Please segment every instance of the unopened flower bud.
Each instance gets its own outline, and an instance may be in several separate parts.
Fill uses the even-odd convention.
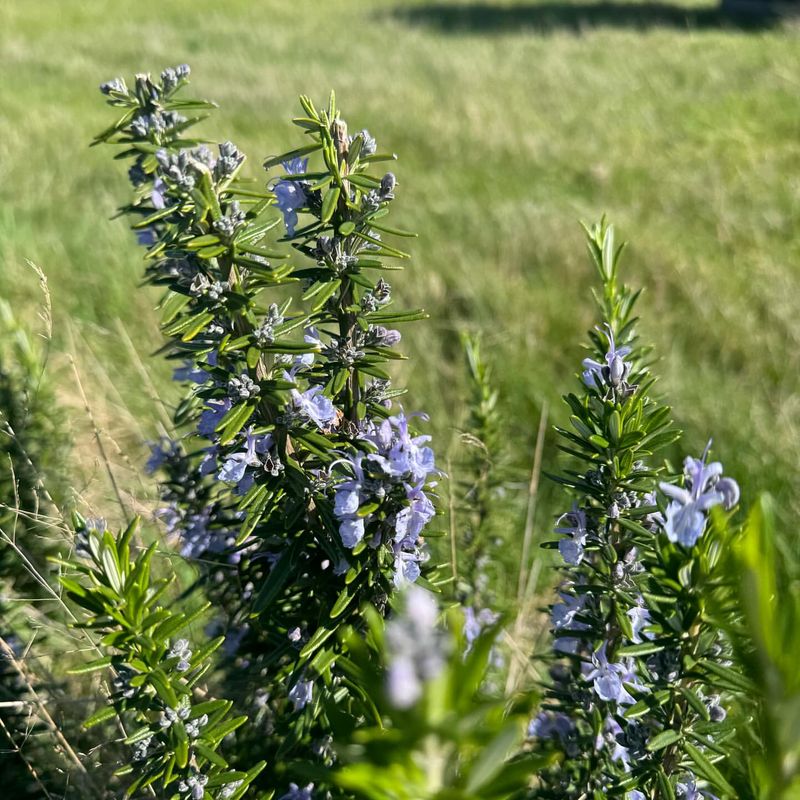
[[[625,365],[623,359],[616,355],[612,360],[610,366],[610,382],[612,386],[617,387],[623,380],[625,373]]]

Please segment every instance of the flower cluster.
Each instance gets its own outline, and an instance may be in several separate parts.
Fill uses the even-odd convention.
[[[339,532],[344,546],[351,550],[363,541],[367,532],[372,533],[368,540],[373,547],[389,542],[395,558],[395,584],[416,580],[420,573],[420,564],[425,557],[421,536],[423,529],[435,514],[435,508],[424,490],[436,473],[433,450],[424,444],[430,440],[429,436],[411,436],[405,415],[401,413],[370,426],[361,439],[374,447],[367,452],[361,451],[343,461],[352,477],[335,485],[334,513],[339,523]]]

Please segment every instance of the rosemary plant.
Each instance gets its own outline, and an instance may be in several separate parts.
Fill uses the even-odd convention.
[[[725,752],[723,742],[731,735],[720,693],[740,691],[744,683],[729,665],[728,647],[708,608],[718,586],[719,534],[707,521],[710,507],[732,508],[738,500],[738,487],[705,452],[701,459],[687,458],[682,480],[658,483],[657,452],[678,438],[668,410],[650,395],[653,379],[635,333],[634,305],[638,295],[619,281],[619,254],[612,227],[602,222],[588,231],[589,248],[603,284],[598,299],[604,323],[590,334],[592,357],[583,360],[582,393],[566,395],[572,429],[559,429],[562,450],[574,457],[578,467],[553,478],[576,494],[574,505],[558,521],[556,546],[565,563],[552,616],[557,660],[551,666],[552,683],[542,710],[529,730],[537,748],[555,748],[565,756],[558,767],[542,775],[533,796],[543,798],[580,798],[625,797],[629,800],[695,798],[712,791],[731,797],[735,794],[717,764]]]
[[[335,634],[343,624],[359,629],[364,601],[382,613],[396,586],[419,579],[427,557],[421,534],[435,513],[429,493],[437,474],[432,450],[412,430],[412,419],[391,404],[403,392],[391,388],[387,362],[402,358],[396,349],[401,333],[385,326],[423,318],[424,312],[396,310],[386,271],[408,255],[384,239],[410,235],[385,223],[398,186],[392,172],[372,174],[374,166],[395,156],[380,154],[366,129],[350,136],[332,96],[324,109],[301,97],[302,115],[294,120],[307,143],[265,162],[267,170],[283,167],[264,187],[242,178],[243,153],[228,141],[213,150],[185,134],[197,120],[183,114],[212,108],[211,102],[181,98],[190,71],[186,66],[165,70],[158,81],[140,74],[130,90],[121,78],[102,86],[110,104],[124,113],[95,140],[120,146],[118,157],[130,159],[134,198],[124,209],[147,252],[147,281],[166,289],[161,303],[166,356],[177,361],[176,378],[189,388],[175,412],[176,438],[159,441],[148,466],[162,475],[166,505],[160,513],[169,532],[179,536],[181,553],[202,565],[202,578],[221,615],[230,655],[248,666],[246,685],[262,729],[270,731],[271,766],[322,751],[327,726],[322,698],[333,696],[341,703],[365,703],[363,692],[335,668],[343,643]]]

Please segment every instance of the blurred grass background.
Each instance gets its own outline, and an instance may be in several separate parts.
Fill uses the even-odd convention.
[[[513,476],[523,485],[531,463],[540,407],[549,402],[552,422],[564,419],[558,398],[574,385],[583,333],[595,320],[590,294],[594,279],[577,221],[607,213],[631,245],[624,272],[629,283],[644,287],[642,336],[656,345],[662,383],[693,453],[713,435],[716,454],[745,486],[745,500],[769,487],[787,515],[800,510],[795,484],[800,453],[800,240],[795,231],[800,213],[800,28],[795,24],[735,23],[702,4],[510,2],[393,2],[389,0],[227,0],[223,2],[4,0],[0,16],[0,293],[33,322],[41,295],[27,258],[47,272],[55,310],[55,352],[76,351],[88,401],[104,409],[102,424],[136,462],[142,438],[155,430],[157,415],[133,353],[141,354],[157,386],[168,392],[169,371],[149,354],[160,344],[152,292],[138,288],[142,258],[123,222],[106,220],[129,193],[123,168],[87,142],[111,120],[96,86],[105,79],[184,62],[192,64],[193,93],[216,100],[222,107],[203,127],[209,138],[232,139],[250,155],[249,174],[259,176],[262,157],[285,150],[298,140],[290,121],[302,91],[321,101],[333,87],[352,130],[366,126],[382,146],[400,154],[395,224],[419,231],[409,269],[394,280],[396,297],[430,311],[432,319],[404,330],[406,351],[413,356],[401,378],[412,390],[406,408],[429,410],[440,454],[445,454],[462,417],[466,379],[459,331],[481,332],[502,396],[502,413]],[[71,371],[58,376],[67,403],[78,397]],[[548,534],[551,497],[546,491],[536,527]],[[551,436],[545,450],[545,469],[553,469],[558,458]]]

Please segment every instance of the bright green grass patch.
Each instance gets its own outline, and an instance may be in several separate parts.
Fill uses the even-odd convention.
[[[128,192],[123,170],[87,142],[109,119],[96,85],[114,75],[189,61],[197,93],[219,101],[222,109],[204,128],[211,137],[230,138],[250,154],[249,174],[260,177],[260,159],[287,148],[295,134],[288,121],[301,91],[321,100],[334,87],[353,130],[366,125],[382,146],[399,153],[397,224],[418,230],[412,265],[394,281],[398,298],[431,311],[432,321],[409,327],[404,348],[414,356],[402,379],[413,388],[406,410],[424,407],[432,413],[441,454],[446,450],[465,384],[458,331],[481,330],[503,391],[509,442],[522,475],[531,458],[539,405],[546,399],[560,416],[559,395],[570,388],[582,355],[575,344],[594,318],[589,294],[593,279],[577,220],[607,213],[633,245],[626,259],[628,282],[645,287],[642,330],[663,360],[656,370],[687,434],[684,447],[699,453],[711,434],[717,454],[745,488],[745,502],[762,487],[776,489],[784,507],[800,508],[793,484],[800,456],[800,240],[795,231],[800,213],[800,36],[793,26],[740,28],[726,23],[710,7],[564,6],[529,3],[404,3],[332,0],[120,3],[10,0],[0,11],[0,263],[3,295],[33,315],[38,289],[24,259],[39,263],[49,275],[63,349],[66,321],[100,324],[83,332],[134,408],[148,413],[138,376],[114,330],[119,317],[143,354],[160,345],[151,293],[137,289],[142,257],[123,223],[105,221]],[[156,364],[159,381],[169,372]]]

